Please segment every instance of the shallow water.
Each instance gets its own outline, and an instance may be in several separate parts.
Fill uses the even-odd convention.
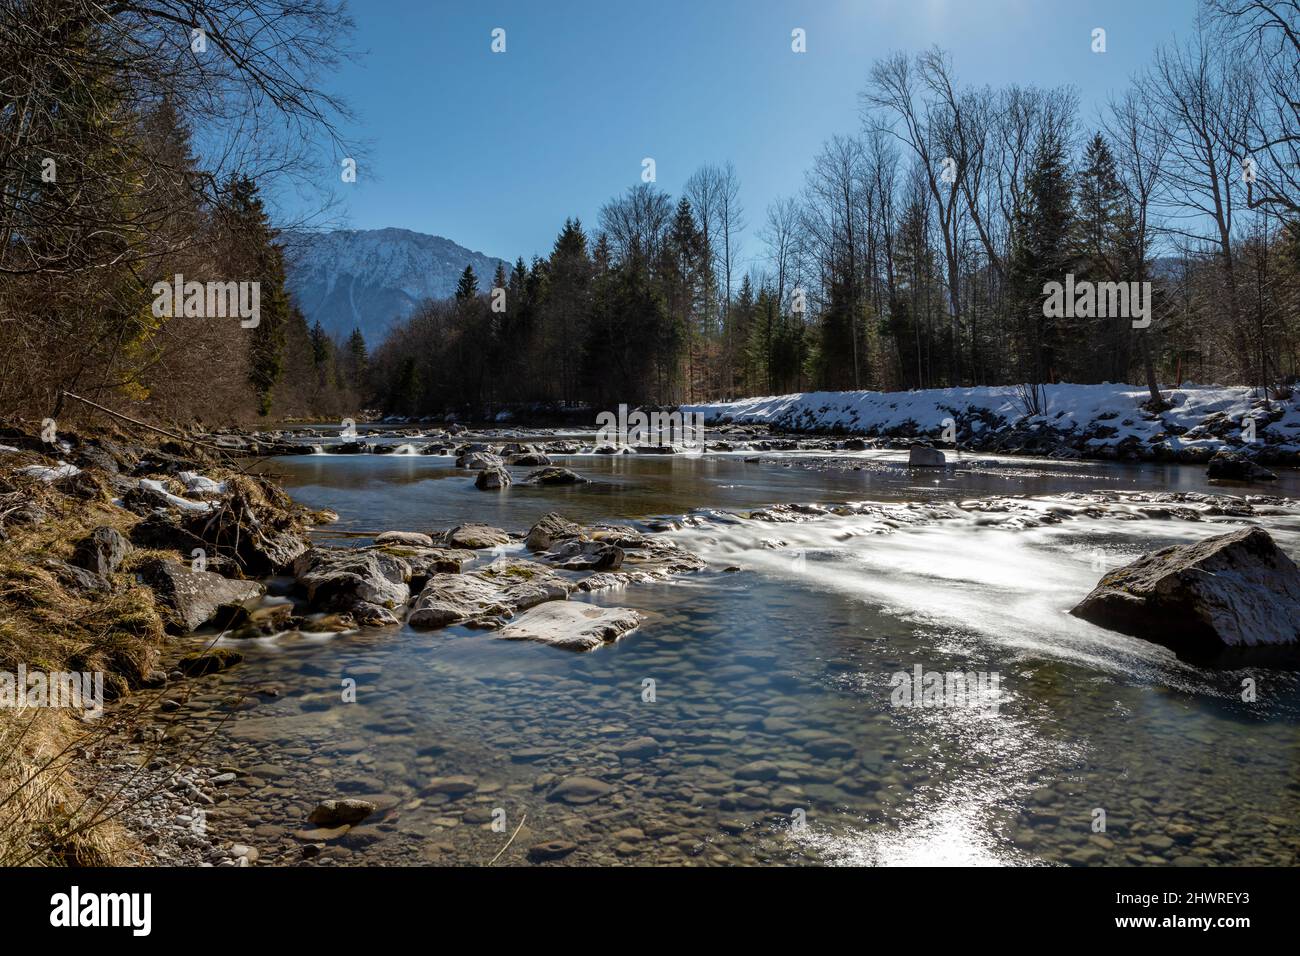
[[[299,501],[341,514],[334,531],[430,530],[472,520],[520,531],[552,509],[583,522],[694,515],[673,537],[709,560],[710,569],[668,583],[634,586],[585,599],[640,609],[646,623],[616,644],[581,655],[458,628],[433,633],[394,629],[321,637],[297,635],[237,643],[246,663],[194,685],[178,735],[195,739],[234,708],[204,758],[243,772],[212,820],[272,862],[300,863],[303,841],[327,843],[319,861],[360,863],[523,863],[529,846],[555,839],[578,845],[563,863],[856,863],[1295,864],[1300,856],[1300,680],[1281,671],[1208,671],[1180,662],[1164,648],[1095,628],[1064,613],[1110,568],[1148,550],[1237,528],[1229,519],[1161,520],[1121,503],[1133,491],[1214,491],[1198,468],[974,458],[941,475],[905,469],[897,452],[853,455],[632,457],[577,456],[555,460],[596,480],[592,485],[482,492],[446,458],[410,455],[308,456],[270,462]],[[891,675],[925,671],[986,672],[1000,679],[996,707],[892,707]],[[384,811],[345,835],[294,834],[318,800],[339,795],[372,796]],[[773,502],[883,502],[869,513],[789,524],[735,517]],[[1065,520],[1019,529],[959,501],[1022,495],[1027,515],[1054,508]],[[1293,556],[1300,555],[1300,512],[1288,509],[1260,520]],[[549,799],[558,780],[577,776],[599,780],[595,800],[577,805]],[[1116,503],[1105,517],[1088,517],[1068,494],[1095,492]],[[1266,492],[1300,498],[1300,482],[1290,472]],[[1258,700],[1241,701],[1244,678],[1256,680]],[[347,679],[356,681],[356,703],[340,700]]]

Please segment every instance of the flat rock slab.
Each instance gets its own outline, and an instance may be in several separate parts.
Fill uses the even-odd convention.
[[[1187,545],[1162,549],[1105,575],[1091,593],[1069,613],[1099,626],[1168,646],[1181,657],[1202,663],[1242,663],[1253,657],[1261,662],[1293,658],[1300,649],[1300,571],[1263,528],[1252,527]]]
[[[569,650],[588,651],[612,642],[639,626],[642,616],[634,610],[623,608],[607,608],[578,602],[555,601],[534,608],[502,628],[498,634],[499,638],[513,640],[530,640]]]

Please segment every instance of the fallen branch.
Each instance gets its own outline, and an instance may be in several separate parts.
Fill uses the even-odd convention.
[[[501,849],[489,862],[488,866],[493,865],[508,849],[526,821],[526,812],[521,818],[520,822],[505,845]]]

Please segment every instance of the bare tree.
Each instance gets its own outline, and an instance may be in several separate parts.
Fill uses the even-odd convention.
[[[1160,187],[1162,170],[1169,147],[1170,134],[1163,124],[1150,122],[1150,115],[1141,95],[1131,89],[1122,99],[1110,105],[1110,137],[1115,146],[1116,161],[1133,220],[1132,246],[1137,272],[1136,281],[1141,283],[1149,280],[1147,251],[1151,242],[1152,224],[1150,220],[1153,199]],[[1148,328],[1141,331],[1138,338],[1152,410],[1159,410],[1165,404],[1157,381],[1150,342],[1152,331]]]
[[[1253,161],[1252,175],[1246,181],[1247,204],[1251,208],[1270,207],[1280,212],[1300,213],[1300,3],[1295,0],[1208,0],[1207,11],[1229,47],[1238,72],[1253,79],[1251,108],[1246,112],[1244,128],[1233,130],[1244,134],[1236,145],[1243,156]]]

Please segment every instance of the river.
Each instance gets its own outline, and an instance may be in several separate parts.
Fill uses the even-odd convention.
[[[565,864],[1296,864],[1300,859],[1300,679],[1279,670],[1213,671],[1180,662],[1165,648],[1096,628],[1065,613],[1110,569],[1147,551],[1240,527],[1230,515],[1182,521],[1130,503],[1134,492],[1213,492],[1198,467],[966,457],[946,472],[909,471],[898,452],[809,454],[554,457],[594,481],[589,485],[482,492],[446,457],[406,454],[289,456],[264,463],[300,502],[341,515],[318,540],[338,544],[344,531],[432,530],[474,520],[521,532],[550,510],[584,523],[614,520],[666,532],[711,564],[704,572],[581,598],[643,611],[644,625],[615,644],[582,655],[460,628],[421,633],[407,628],[233,641],[245,663],[200,683],[173,733],[196,741],[221,722],[203,760],[241,773],[212,818],[232,838],[258,847],[263,863],[519,865],[541,843]],[[995,706],[892,706],[891,678],[922,671],[977,672],[999,678]],[[337,795],[370,798],[382,811],[345,834],[320,833],[304,821],[318,800]],[[788,502],[872,502],[862,513],[785,523],[747,519],[749,509]],[[1258,519],[1293,557],[1300,556],[1300,511],[1287,505]],[[1288,471],[1266,493],[1300,499],[1300,476]],[[1254,680],[1256,700],[1242,701],[1245,680]],[[343,702],[347,681],[355,681],[355,702]],[[979,503],[1020,497],[991,511]]]

